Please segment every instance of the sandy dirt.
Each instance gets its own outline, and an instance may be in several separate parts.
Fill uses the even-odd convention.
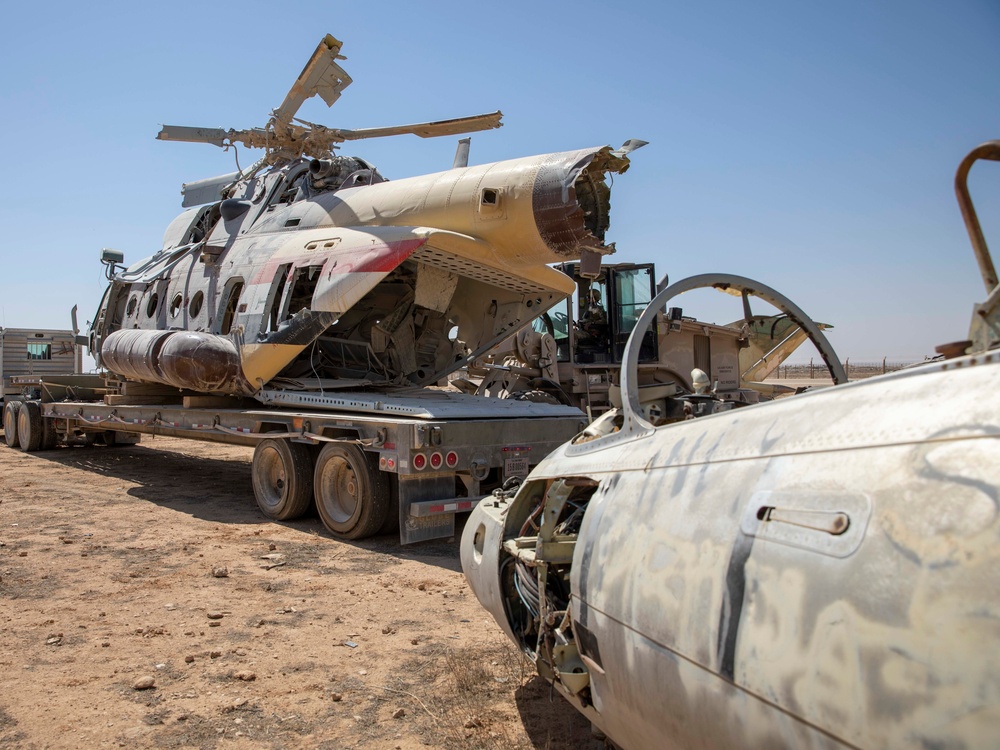
[[[249,467],[252,449],[145,436],[137,447],[75,447],[28,454],[0,445],[0,747],[25,748],[496,748],[598,748],[587,723],[535,676],[468,589],[460,570],[457,540],[402,547],[395,536],[349,544],[329,537],[316,517],[283,524],[266,520],[254,504]]]

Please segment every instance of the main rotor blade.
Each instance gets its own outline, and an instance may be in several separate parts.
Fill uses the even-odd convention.
[[[414,134],[424,138],[454,135],[502,127],[502,112],[498,112],[431,122],[381,128],[373,128],[353,130],[337,129],[337,134],[345,140],[354,140],[403,134]]]
[[[230,137],[230,132],[220,128],[205,128],[182,126],[174,126],[164,125],[158,134],[157,139],[169,141],[197,142],[213,144],[220,147],[224,147],[224,140]]]
[[[276,122],[281,125],[288,125],[304,101],[318,93],[329,107],[340,97],[342,91],[352,83],[352,78],[337,64],[336,59],[343,59],[340,53],[342,43],[328,33],[320,43],[279,107],[273,112]]]
[[[649,144],[649,142],[639,139],[633,139],[635,138],[626,140],[620,148],[612,152],[615,155],[620,157],[625,156],[642,147]]]

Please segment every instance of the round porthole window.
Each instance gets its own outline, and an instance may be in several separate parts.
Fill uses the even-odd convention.
[[[183,298],[181,294],[176,294],[172,299],[170,305],[170,313],[171,317],[176,317],[183,305]]]
[[[146,311],[147,317],[152,318],[155,314],[157,309],[158,303],[158,293],[153,293],[149,299],[146,307]]]
[[[134,294],[129,300],[127,305],[126,314],[129,317],[133,316],[136,310],[137,306],[137,298]]]

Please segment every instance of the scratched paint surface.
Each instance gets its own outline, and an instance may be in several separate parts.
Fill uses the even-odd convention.
[[[584,475],[600,482],[590,501],[572,560],[573,624],[590,634],[584,650],[602,669],[590,669],[592,717],[621,747],[988,747],[1000,733],[1000,597],[998,505],[1000,494],[1000,358],[988,356],[965,368],[940,365],[659,428],[647,438],[622,442],[611,439],[558,450],[537,469],[531,480]],[[767,520],[771,506],[785,513],[808,512],[806,526]],[[824,531],[822,520],[839,512],[850,518],[846,531]]]

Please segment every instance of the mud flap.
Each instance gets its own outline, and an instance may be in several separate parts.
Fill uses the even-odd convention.
[[[399,477],[399,515],[400,539],[402,544],[406,544],[454,536],[455,529],[455,517],[453,513],[439,514],[419,517],[411,516],[409,510],[412,502],[450,498],[455,495],[455,478],[451,474],[441,476]]]

